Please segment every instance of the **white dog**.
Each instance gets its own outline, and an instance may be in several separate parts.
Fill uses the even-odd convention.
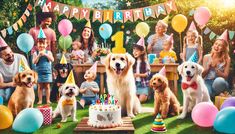
[[[114,96],[118,101],[121,106],[122,110],[122,113],[132,118],[135,117],[134,114],[138,114],[140,112],[140,108],[141,108],[140,102],[136,95],[136,88],[134,76],[132,67],[135,62],[135,59],[129,54],[128,53],[124,54],[114,54],[110,53],[106,58],[105,60],[105,64],[107,76],[107,83],[109,94]]]
[[[181,86],[183,93],[183,107],[181,115],[178,116],[179,119],[183,119],[186,117],[187,113],[187,112],[191,112],[194,106],[199,103],[202,102],[211,102],[207,87],[206,86],[203,79],[201,75],[202,75],[203,70],[204,70],[202,66],[196,63],[187,61],[187,62],[182,63],[179,67],[178,65],[178,71],[179,73],[182,77],[182,82]]]
[[[64,83],[59,89],[60,94],[61,92],[61,98],[60,98],[57,106],[54,112],[53,113],[53,118],[57,117],[60,114],[62,118],[61,122],[65,122],[67,121],[67,117],[71,115],[73,121],[77,121],[76,116],[76,109],[77,105],[76,104],[76,100],[75,96],[77,96],[79,92],[79,88],[75,85],[77,84],[70,84]]]

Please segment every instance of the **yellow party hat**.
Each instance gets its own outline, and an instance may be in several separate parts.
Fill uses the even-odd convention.
[[[21,57],[19,65],[19,70],[17,71],[22,72],[26,70],[30,70],[29,66],[25,63],[23,59]]]
[[[68,77],[67,78],[67,79],[65,83],[70,84],[75,84],[75,83],[74,77],[73,70],[71,70]]]
[[[65,56],[64,55],[63,53],[61,60],[60,59],[60,64],[67,64],[67,61]]]
[[[91,25],[90,20],[88,20],[85,26],[85,27],[90,28],[91,28]]]
[[[167,28],[169,21],[169,15],[168,15],[163,19],[158,22],[166,26]]]

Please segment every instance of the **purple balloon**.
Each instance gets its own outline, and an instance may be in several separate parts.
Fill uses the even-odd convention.
[[[64,19],[60,21],[58,25],[58,29],[60,33],[64,36],[66,36],[70,34],[72,32],[73,26],[70,20],[66,19]]]
[[[231,97],[227,99],[226,99],[222,105],[221,108],[221,110],[227,107],[235,107],[235,97]]]

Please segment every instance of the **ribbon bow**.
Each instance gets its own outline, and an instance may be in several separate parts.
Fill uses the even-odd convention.
[[[195,90],[196,90],[198,85],[196,84],[198,83],[194,82],[190,84],[184,83],[181,84],[182,89],[185,90],[190,87],[194,89]]]
[[[74,99],[67,99],[63,101],[62,102],[62,106],[71,105],[73,105],[74,101]]]

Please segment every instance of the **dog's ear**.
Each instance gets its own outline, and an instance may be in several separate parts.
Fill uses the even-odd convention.
[[[75,87],[77,89],[75,93],[75,96],[78,96],[79,94],[79,88],[76,84]]]
[[[62,93],[64,86],[64,84],[58,88],[60,89],[58,90],[61,95],[63,95],[63,91]]]
[[[196,63],[197,69],[199,75],[202,76],[202,74],[204,70],[204,68],[200,65]]]
[[[183,72],[184,61],[182,64],[177,67],[177,69],[179,73],[180,74],[184,73]]]
[[[72,64],[68,63],[67,64],[68,67],[69,73],[73,68]]]
[[[14,80],[13,80],[16,85],[21,86],[22,85],[21,82],[21,78],[20,77],[21,73],[17,73],[14,78]]]
[[[168,82],[167,78],[161,78],[162,80],[162,88],[165,89],[168,87]]]
[[[108,67],[110,66],[110,59],[112,55],[112,53],[109,53],[106,57],[104,63],[105,66]]]
[[[129,68],[130,67],[135,63],[135,59],[128,53],[125,54],[128,64]]]
[[[57,72],[58,72],[59,68],[59,67],[60,66],[58,62],[54,67]]]
[[[38,74],[34,71],[33,70],[33,74],[35,81],[34,79],[34,84],[37,84],[38,78]]]
[[[152,88],[153,88],[153,83],[152,85],[153,81],[153,77],[152,77],[149,82],[149,87]]]

